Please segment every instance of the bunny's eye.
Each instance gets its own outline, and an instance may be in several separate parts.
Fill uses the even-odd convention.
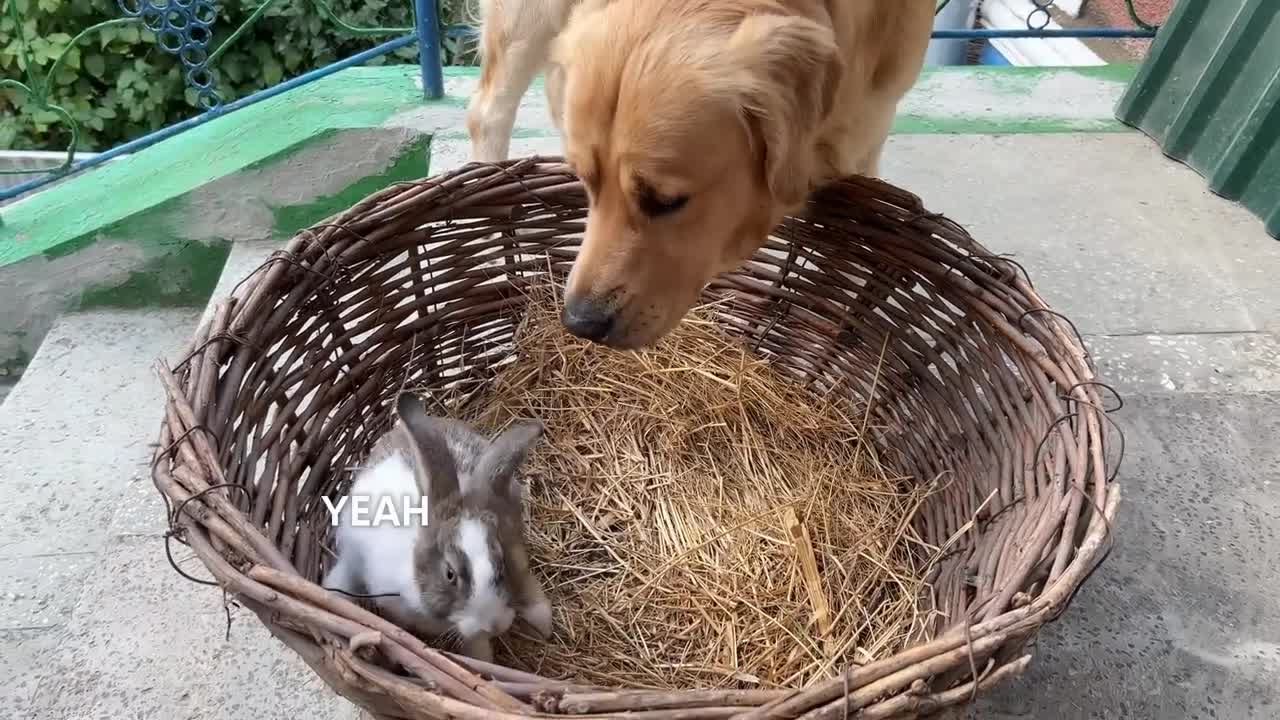
[[[446,564],[446,577],[448,581],[451,585],[455,585],[457,580],[457,576],[455,570],[450,566]]]

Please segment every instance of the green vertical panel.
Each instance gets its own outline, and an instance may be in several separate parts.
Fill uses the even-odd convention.
[[[1212,191],[1243,204],[1263,220],[1269,233],[1280,238],[1280,0],[1179,0],[1166,24],[1161,29],[1148,56],[1118,106],[1117,118],[1155,138],[1166,154],[1187,164],[1205,177]]]

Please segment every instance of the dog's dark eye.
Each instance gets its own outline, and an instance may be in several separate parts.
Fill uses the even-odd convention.
[[[650,187],[642,184],[639,189],[638,196],[638,204],[642,212],[649,217],[659,217],[673,213],[683,208],[688,202],[690,198],[686,194],[673,197],[665,197],[660,195]]]

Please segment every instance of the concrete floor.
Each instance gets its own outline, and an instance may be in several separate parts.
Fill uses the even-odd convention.
[[[1126,432],[1127,452],[1121,474],[1125,489],[1116,548],[1057,624],[1044,630],[1028,675],[981,700],[970,718],[1275,718],[1280,712],[1276,675],[1280,670],[1280,374],[1280,242],[1265,235],[1253,217],[1208,193],[1197,175],[1165,158],[1145,139],[1137,135],[1043,136],[1025,137],[915,137],[895,139],[886,162],[886,176],[921,195],[930,207],[953,217],[992,250],[1015,253],[1051,304],[1071,317],[1083,332],[1103,376],[1123,394],[1127,406],[1116,416]]]
[[[979,700],[973,718],[1275,718],[1280,707],[1280,452],[1280,247],[1247,212],[1208,193],[1197,175],[1165,159],[1151,143],[1138,135],[903,136],[892,139],[885,163],[886,178],[920,194],[930,208],[949,214],[993,251],[1016,253],[1050,303],[1077,322],[1108,380],[1124,394],[1127,406],[1116,416],[1127,434],[1124,501],[1116,549],[1057,624],[1044,629],[1028,675]],[[353,706],[335,697],[299,662],[264,633],[251,614],[234,610],[229,640],[220,592],[182,581],[163,559],[163,511],[145,469],[162,409],[149,364],[159,354],[172,354],[197,317],[194,313],[166,310],[64,317],[0,409],[0,492],[5,508],[0,530],[0,714],[24,718],[352,718]],[[244,246],[234,252],[224,286],[239,279],[270,247]],[[512,153],[556,152],[555,140],[518,140]],[[458,147],[435,150],[440,163],[466,154]],[[85,381],[110,376],[109,386]]]

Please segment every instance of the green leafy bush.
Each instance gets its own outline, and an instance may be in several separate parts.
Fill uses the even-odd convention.
[[[47,85],[47,103],[63,107],[79,125],[79,151],[100,151],[199,113],[195,92],[185,86],[181,61],[156,45],[156,37],[139,23],[101,27],[68,51],[52,77],[46,77],[75,35],[98,22],[123,17],[114,0],[0,0],[0,78],[27,82],[26,61],[20,38],[26,38],[35,79]],[[413,24],[412,0],[273,0],[267,10],[210,65],[216,90],[225,103],[349,56],[397,36]],[[72,135],[60,117],[18,87],[0,87],[0,149],[65,149]],[[215,51],[262,3],[256,0],[214,0],[218,13],[209,50]],[[441,0],[441,24],[464,21],[464,0]],[[366,64],[417,63],[417,47],[412,45]],[[444,53],[448,62],[471,62],[471,49],[446,42]],[[326,9],[348,26],[391,30],[374,35],[354,35],[326,16]],[[16,3],[18,22],[14,21],[9,3]]]

